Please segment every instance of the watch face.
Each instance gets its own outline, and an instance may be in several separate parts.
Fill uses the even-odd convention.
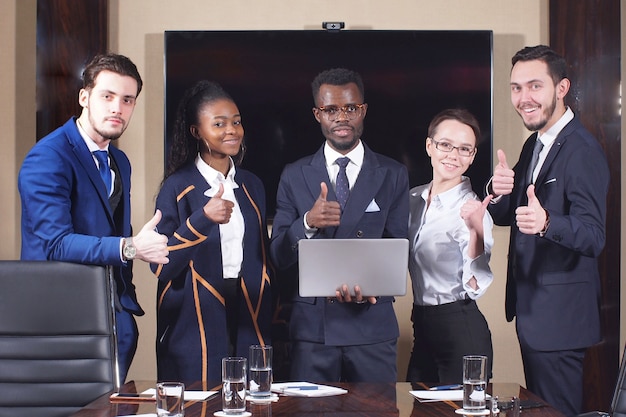
[[[132,259],[134,258],[136,254],[136,250],[134,246],[133,246],[128,245],[124,247],[124,256],[128,259]]]

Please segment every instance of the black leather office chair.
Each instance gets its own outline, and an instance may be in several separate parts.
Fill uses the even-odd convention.
[[[67,416],[108,391],[118,388],[118,378],[112,279],[109,268],[57,262],[19,261],[0,261],[0,417],[56,417]]]

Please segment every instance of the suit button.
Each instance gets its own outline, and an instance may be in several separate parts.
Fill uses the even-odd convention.
[[[359,238],[363,237],[364,233],[363,231],[359,230],[358,232],[357,230],[356,237]]]
[[[561,242],[563,238],[560,234],[556,234],[554,235],[553,236],[553,240],[557,242]]]

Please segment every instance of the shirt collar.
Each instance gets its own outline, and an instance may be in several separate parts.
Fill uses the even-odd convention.
[[[108,152],[108,146],[109,148],[108,142],[104,149],[100,149],[96,143],[92,140],[83,128],[78,119],[76,119],[76,125],[78,129],[79,133],[87,146],[90,152],[92,153],[95,151],[104,150]]]
[[[359,142],[355,148],[348,153],[344,155],[331,148],[326,141],[324,148],[324,153],[327,166],[332,166],[338,158],[344,157],[348,157],[350,159],[350,163],[354,164],[358,166],[362,166],[364,157],[364,147],[360,139]]]
[[[437,201],[444,207],[453,207],[459,199],[459,197],[465,194],[471,190],[471,183],[469,177],[463,176],[461,178],[461,182],[445,192],[441,193],[434,197],[431,201]],[[427,202],[429,196],[432,183],[423,190],[421,197]]]
[[[564,127],[574,118],[574,113],[568,106],[566,111],[556,123],[545,132],[539,136],[539,140],[543,143],[544,147],[549,145],[553,142]]]
[[[206,163],[198,154],[195,161],[195,164],[198,170],[210,186],[218,185],[221,181],[231,184],[233,188],[239,188],[234,179],[236,172],[235,165],[230,157],[230,168],[226,176]]]

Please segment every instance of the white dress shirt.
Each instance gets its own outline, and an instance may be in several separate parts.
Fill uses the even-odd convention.
[[[352,189],[358,177],[363,163],[364,155],[364,147],[360,139],[358,145],[348,153],[344,155],[334,150],[326,143],[324,147],[324,153],[326,162],[326,166],[333,190],[336,185],[336,180],[339,170],[339,166],[336,162],[337,159],[343,157],[348,157],[350,161],[346,167],[346,174],[348,178],[350,189]]]
[[[490,255],[493,242],[492,230],[493,222],[489,212],[485,213],[483,224],[484,232],[484,252],[474,259],[468,257],[469,231],[464,221],[460,216],[460,210],[465,201],[472,199],[479,200],[472,190],[469,178],[463,177],[461,183],[449,190],[433,197],[429,206],[427,206],[431,183],[416,187],[410,190],[411,208],[409,222],[411,244],[409,262],[409,269],[412,281],[415,304],[424,306],[444,304],[469,298],[476,299],[483,295],[494,279],[489,266]],[[479,290],[475,291],[468,284],[472,277],[476,278]],[[417,233],[413,233],[417,224]],[[418,209],[413,209],[416,202]]]
[[[351,151],[345,155],[342,154],[333,149],[326,142],[324,148],[324,154],[326,163],[326,167],[332,187],[335,189],[336,183],[336,178],[339,171],[339,166],[336,162],[337,159],[343,157],[347,157],[351,160],[346,167],[346,173],[350,189],[352,189],[358,177],[363,163],[364,155],[364,147],[360,139],[358,145]],[[317,229],[309,226],[306,219],[308,212],[304,216],[305,236],[310,239],[315,233]]]
[[[556,138],[560,132],[574,117],[573,111],[568,107],[566,111],[556,123],[540,136],[537,138],[543,143],[543,147],[539,155],[534,171],[533,170],[532,182],[535,182],[549,152]]]
[[[212,197],[219,191],[219,185],[223,183],[224,192],[221,198],[234,202],[234,207],[229,222],[224,224],[219,224],[222,257],[223,275],[224,279],[233,278],[238,278],[240,273],[243,260],[243,241],[245,230],[245,225],[242,213],[234,194],[234,189],[239,187],[234,179],[236,170],[233,161],[229,162],[231,167],[226,177],[220,172],[211,167],[198,155],[195,162],[197,168],[211,188],[205,191],[205,196]]]

